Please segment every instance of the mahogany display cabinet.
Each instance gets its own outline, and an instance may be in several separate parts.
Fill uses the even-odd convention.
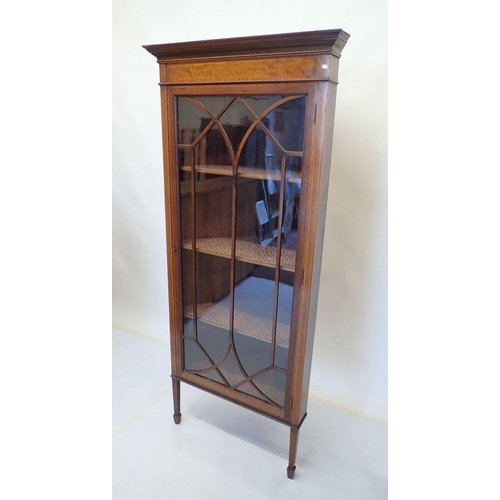
[[[159,60],[163,141],[172,374],[175,424],[180,422],[180,382],[187,383],[291,427],[288,478],[294,475],[299,430],[306,415],[327,200],[339,58],[350,35],[340,29],[320,31],[143,46]]]

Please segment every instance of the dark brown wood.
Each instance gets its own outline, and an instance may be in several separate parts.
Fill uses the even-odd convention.
[[[168,285],[170,316],[171,363],[173,376],[182,373],[183,361],[183,345],[182,338],[179,334],[182,330],[183,314],[181,296],[178,292],[179,284],[182,284],[180,221],[177,217],[168,216],[171,212],[170,207],[180,206],[176,169],[171,166],[176,165],[177,159],[175,145],[177,141],[175,128],[171,126],[175,117],[173,94],[166,88],[161,88],[162,125],[162,136],[164,171],[165,212],[167,216],[166,221],[167,265],[169,278]]]
[[[291,325],[290,341],[288,359],[288,371],[285,407],[285,415],[293,425],[297,425],[300,420],[297,409],[300,404],[300,398],[296,394],[296,388],[303,371],[303,365],[306,354],[303,347],[307,332],[303,326],[308,314],[308,295],[311,283],[304,279],[312,264],[313,256],[307,252],[308,248],[307,243],[310,237],[311,225],[316,225],[317,221],[309,220],[308,215],[311,208],[317,202],[314,193],[310,191],[311,179],[316,168],[311,167],[317,165],[315,158],[316,150],[315,138],[316,134],[316,122],[315,118],[317,103],[319,98],[317,84],[310,89],[306,114],[301,201],[301,209],[299,213],[297,241],[302,243],[297,246],[296,259],[296,270],[294,280],[294,293],[292,309],[294,313]]]
[[[175,424],[179,424],[181,420],[180,403],[180,381],[176,379],[172,378],[173,399],[174,407],[174,413],[173,417]]]
[[[239,57],[251,54],[267,55],[272,54],[302,54],[306,53],[325,54],[331,54],[339,56],[350,35],[341,29],[288,33],[273,35],[264,35],[223,39],[207,40],[142,46],[162,62],[190,59],[203,59],[221,57]]]
[[[225,400],[252,411],[258,414],[266,417],[270,419],[288,426],[290,425],[289,421],[282,417],[282,412],[274,407],[254,398],[248,398],[233,390],[214,390],[213,384],[205,384],[204,380],[198,380],[201,378],[188,372],[183,372],[183,376],[175,377],[178,380],[204,391]]]
[[[168,273],[169,277],[170,331],[175,423],[180,422],[180,380],[285,424],[291,427],[288,478],[294,476],[299,430],[306,414],[319,284],[333,132],[333,113],[335,104],[339,57],[349,35],[341,30],[321,31],[144,46],[148,51],[157,57],[160,67]],[[236,284],[254,270],[254,266],[270,266],[265,260],[237,260],[236,239],[255,232],[256,185],[264,180],[280,180],[277,253],[274,280],[274,306],[270,342],[270,366],[247,372],[236,350],[234,289]],[[281,247],[286,157],[302,157],[302,171],[294,181],[301,184],[295,268],[289,264],[288,272],[293,272],[293,299],[286,369],[273,366],[277,352],[277,328]],[[200,344],[201,352],[211,366],[198,370],[187,369],[184,357],[183,307],[190,306],[196,326],[198,304],[212,304],[230,295],[229,341],[218,360]],[[256,112],[246,103],[243,96],[280,96],[273,109],[302,96],[306,98],[304,145],[302,151],[286,151],[264,119],[271,108]],[[265,176],[264,169],[238,175],[238,169],[244,145],[258,125],[268,142],[283,153],[280,175]],[[183,97],[201,109],[208,118],[197,127],[202,132],[196,137],[188,119],[186,129],[177,130],[177,97]],[[284,399],[278,405],[257,383],[263,376],[284,377]],[[198,251],[196,245],[196,238],[230,238],[231,254],[212,251],[211,247]],[[227,122],[223,115],[236,102],[251,119],[251,124]],[[224,376],[222,367],[226,356],[232,352],[242,378],[233,381]],[[230,96],[224,107],[215,111],[197,101],[197,96]],[[223,161],[226,170],[213,168],[221,154],[220,143],[227,153]],[[204,376],[214,370],[224,383],[218,383]],[[196,291],[198,279],[204,285]],[[249,387],[254,393],[242,392]]]
[[[290,436],[289,459],[289,463],[287,469],[287,475],[289,479],[293,479],[296,467],[295,463],[296,459],[297,450],[298,446],[299,430],[298,428],[293,428],[293,426],[290,430]]]
[[[317,151],[320,168],[317,169],[316,194],[317,201],[312,208],[315,212],[313,216],[315,221],[324,221],[326,217],[330,171],[334,121],[333,109],[335,104],[337,86],[327,83],[321,83],[319,93],[321,97],[318,101],[317,127],[322,131],[322,137],[317,140],[321,141]],[[315,224],[309,241],[313,249],[312,271],[309,300],[309,306],[306,337],[302,347],[304,351],[303,371],[300,384],[296,386],[296,396],[301,403],[295,419],[300,420],[307,410],[307,404],[314,338],[322,258],[324,235],[324,225]],[[327,109],[332,111],[326,113]]]
[[[267,367],[263,369],[237,383],[231,386],[231,389],[235,389],[246,383],[256,377],[272,369],[272,367]]]

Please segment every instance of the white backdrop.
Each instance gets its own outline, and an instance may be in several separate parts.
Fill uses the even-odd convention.
[[[313,0],[306,2],[295,0],[256,0],[252,3],[223,0],[179,2],[152,0],[115,0],[113,6],[113,319],[116,326],[167,342],[169,334],[166,271],[160,107],[158,66],[155,59],[140,46],[146,44],[324,29],[341,28],[352,35],[341,56],[332,163],[310,395],[382,421],[387,421],[387,10],[385,0]]]

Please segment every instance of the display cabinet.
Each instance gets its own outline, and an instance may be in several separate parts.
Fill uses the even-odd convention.
[[[180,382],[187,383],[283,423],[291,428],[288,477],[294,476],[299,429],[305,419],[315,325],[333,133],[333,120],[339,57],[349,35],[341,30],[322,31],[143,46],[159,61],[162,116],[172,374],[175,423],[180,423]]]

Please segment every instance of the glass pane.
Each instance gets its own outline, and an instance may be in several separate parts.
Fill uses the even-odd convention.
[[[191,242],[193,231],[193,221],[191,185],[191,176],[190,172],[180,170],[180,206],[181,228],[181,239],[183,243],[181,257],[182,279],[182,292],[184,335],[190,337],[194,337],[193,315],[194,293],[193,266],[192,252],[188,250],[184,242]],[[192,154],[191,150],[183,150],[179,149],[178,157],[180,166],[185,161],[189,165],[191,161]]]
[[[191,339],[184,339],[184,348],[185,368],[191,370],[203,370],[209,368],[211,365],[210,361],[207,359],[197,342]]]
[[[184,330],[183,335],[194,339],[193,307],[194,303],[194,289],[192,275],[193,275],[192,260],[192,252],[182,248],[182,283],[183,305],[183,315],[184,313],[183,322]]]
[[[230,283],[231,269],[230,252],[232,228],[232,217],[231,213],[233,181],[231,177],[217,175],[201,172],[196,174],[195,188],[196,192],[195,208],[196,212],[196,272],[197,324],[198,330],[203,329],[206,324],[216,325],[224,330],[228,337],[230,322]],[[195,159],[198,155],[198,151],[203,145],[201,144],[195,148]]]
[[[277,344],[287,349],[291,331],[291,325],[293,297],[293,289],[295,274],[295,258],[297,247],[297,240],[298,220],[300,201],[301,181],[291,181],[295,172],[301,171],[302,157],[288,157],[285,162],[286,168],[283,198],[282,237],[281,242],[278,298],[277,321]],[[277,349],[275,360],[276,366],[286,369],[286,360],[281,357],[281,353]]]
[[[255,386],[274,402],[281,406],[284,406],[286,382],[286,374],[280,371],[273,369],[271,369],[256,377],[254,380]]]
[[[184,309],[184,335],[191,336],[196,340],[197,354],[202,353],[206,368],[218,362],[225,352],[229,337],[230,315],[230,280],[231,270],[230,249],[232,222],[231,211],[233,178],[196,171],[191,181],[191,164],[198,162],[204,145],[202,140],[196,147],[187,149],[184,157],[189,160],[189,166],[181,165],[181,221]],[[216,369],[199,375],[227,385],[220,372]],[[188,356],[193,356],[193,347],[185,351],[186,369],[197,370]],[[194,184],[194,197],[192,192]]]
[[[304,121],[306,100],[305,95],[296,99],[290,100],[281,104],[266,115],[264,120],[269,131],[274,138],[284,150],[297,152],[303,150],[304,131]]]
[[[238,167],[237,204],[236,229],[236,260],[241,265],[245,264],[244,271],[237,276],[234,292],[234,314],[235,350],[246,372],[252,375],[269,366],[272,354],[272,338],[275,309],[274,304],[277,249],[273,243],[278,233],[279,205],[279,183],[271,179],[246,177],[248,171],[243,169],[243,177],[240,173],[242,168],[255,166],[245,162],[245,167]],[[261,167],[261,173],[266,171]],[[251,134],[249,140],[253,139]]]
[[[194,371],[199,370],[203,370],[211,367],[213,364],[207,355],[201,347],[200,343],[192,339],[184,339],[184,351],[185,369]],[[214,381],[227,386],[227,385],[221,373],[216,368],[201,375]]]
[[[220,119],[231,143],[234,151],[236,153],[244,137],[253,121],[253,117],[252,116],[239,99],[235,99],[226,111],[221,115]]]
[[[265,116],[267,110],[272,106],[281,100],[286,96],[276,95],[272,95],[270,96],[246,96],[242,98],[245,103],[252,111],[257,117],[261,116]]]
[[[231,348],[223,363],[219,367],[221,372],[231,386],[243,381],[245,378],[238,366],[237,362],[235,357],[233,348]]]
[[[305,96],[197,97],[178,99],[178,162],[179,168],[182,253],[182,285],[184,316],[184,354],[185,370],[209,370],[199,375],[256,398],[283,406],[293,305],[298,216],[300,197],[305,107]],[[236,214],[231,213],[236,205]],[[232,279],[235,285],[231,291]]]
[[[205,166],[219,166],[219,165],[231,167],[232,161],[230,153],[226,139],[223,134],[220,126],[213,125],[203,138],[201,142],[200,152],[195,161],[197,167],[202,168]],[[228,175],[232,175],[232,170],[228,167]],[[208,125],[208,121],[207,123],[203,123],[204,126]]]
[[[204,120],[206,126],[210,120],[209,115],[200,105],[199,101],[185,98],[178,98],[178,143],[184,145],[189,145],[193,143],[203,129],[202,124]]]
[[[281,148],[287,151],[302,151],[303,149],[306,97],[304,96],[295,97],[279,96],[253,96],[243,98],[244,101],[257,116],[265,115],[262,122],[275,140],[278,142]],[[276,106],[267,113],[265,112],[274,105]],[[278,104],[281,100],[285,100],[285,102]]]
[[[257,125],[252,131],[244,144],[240,155],[238,168],[240,175],[263,176],[268,176],[279,179],[279,164],[282,154],[281,150],[270,138],[261,125]]]
[[[260,393],[254,388],[255,387],[248,382],[244,384],[243,384],[236,389],[238,391],[243,392],[247,394],[255,397],[259,399],[264,399]]]
[[[220,112],[226,105],[234,100],[234,97],[224,96],[198,96],[194,98],[213,115],[215,116],[219,114]]]
[[[271,355],[271,345],[273,325],[274,303],[274,290],[275,286],[274,269],[261,266],[248,265],[247,274],[236,284],[234,292],[234,343],[236,352],[246,373],[252,375],[269,366]]]
[[[232,225],[231,209],[232,201],[232,187],[233,181],[231,177],[199,173],[195,181],[196,197],[196,249],[197,263],[196,272],[197,328],[198,340],[215,362],[219,361],[224,353],[229,339],[230,323],[230,281],[231,271],[230,248]]]
[[[242,148],[237,171],[236,259],[238,263],[246,263],[245,272],[237,276],[237,282],[234,292],[234,316],[235,348],[244,369],[250,376],[270,366],[272,352],[272,340],[275,309],[274,302],[277,253],[276,243],[278,234],[280,179],[279,167],[273,158],[281,158],[281,152],[270,139],[261,126],[257,125],[251,132]]]

